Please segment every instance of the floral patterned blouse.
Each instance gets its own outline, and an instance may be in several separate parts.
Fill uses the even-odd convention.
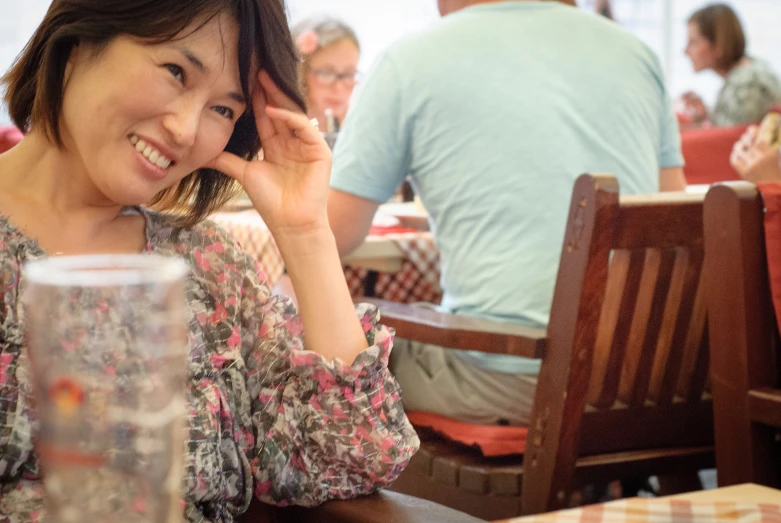
[[[402,409],[399,386],[387,368],[393,335],[378,323],[378,312],[366,304],[357,308],[369,345],[351,365],[337,359],[333,362],[304,349],[301,321],[290,299],[272,295],[263,272],[219,227],[208,221],[190,229],[177,228],[167,216],[141,210],[146,217],[147,253],[185,258],[192,271],[186,283],[189,312],[190,355],[188,389],[190,435],[184,473],[185,513],[187,521],[231,522],[248,508],[253,492],[260,500],[278,505],[295,504],[311,506],[333,498],[349,498],[369,493],[394,481],[420,444]],[[23,313],[20,300],[21,266],[25,261],[47,256],[40,246],[0,215],[0,522],[38,522],[42,517],[42,491],[38,461],[30,438],[37,428],[31,409],[31,389],[27,356],[23,346]]]
[[[781,103],[781,83],[769,64],[762,60],[751,58],[749,63],[737,66],[727,74],[724,85],[720,91],[711,118],[712,123],[716,126],[731,126],[740,124],[758,122],[767,114],[773,105]]]

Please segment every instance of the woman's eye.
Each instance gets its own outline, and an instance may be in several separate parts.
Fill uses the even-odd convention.
[[[168,70],[174,77],[178,81],[181,83],[184,83],[184,69],[179,66],[175,64],[165,64],[165,66]]]
[[[234,118],[234,111],[231,109],[227,107],[222,106],[214,107],[214,111],[221,115],[222,116],[232,121]]]

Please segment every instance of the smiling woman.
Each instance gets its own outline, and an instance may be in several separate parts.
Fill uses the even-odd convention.
[[[36,122],[56,145],[63,146],[60,122],[65,97],[62,92],[71,48],[88,46],[93,54],[99,54],[120,34],[148,44],[167,42],[168,46],[158,44],[157,57],[165,49],[185,48],[181,39],[193,39],[193,32],[206,24],[219,33],[224,28],[213,22],[219,13],[224,13],[221,25],[230,25],[231,35],[233,48],[239,51],[229,56],[238,66],[236,86],[244,99],[249,97],[258,61],[263,60],[265,70],[284,94],[303,109],[304,103],[298,92],[295,52],[285,24],[284,5],[280,2],[244,2],[193,0],[185,10],[175,1],[126,0],[112,3],[110,10],[105,8],[105,3],[89,2],[79,9],[67,2],[54,2],[29,44],[28,50],[7,74],[9,115],[19,128],[27,129]],[[187,176],[182,182],[158,197],[165,202],[164,208],[186,203],[196,196],[190,210],[191,224],[203,218],[233,196],[235,187],[229,179],[209,168]],[[225,150],[244,158],[253,158],[260,146],[251,110],[238,118]],[[203,63],[190,53],[188,61],[179,53],[178,60],[201,72],[195,64]],[[91,11],[89,18],[78,18],[82,9]],[[121,62],[109,61],[118,69],[126,66]],[[183,68],[175,64],[159,64],[169,68]],[[232,20],[243,20],[240,26]]]
[[[4,80],[11,117],[27,136],[0,158],[0,521],[38,521],[44,518],[40,465],[34,447],[36,425],[25,346],[23,264],[53,254],[149,253],[183,259],[191,271],[186,283],[190,351],[188,395],[190,417],[184,478],[184,515],[188,521],[232,521],[246,509],[253,494],[268,503],[311,505],[372,492],[396,479],[419,444],[402,408],[399,389],[387,366],[393,335],[378,323],[377,313],[371,306],[353,306],[327,219],[326,200],[331,162],[329,147],[309,121],[297,85],[297,57],[287,25],[284,0],[190,0],[185,10],[179,0],[53,0],[48,14]],[[298,296],[300,313],[287,297],[272,296],[264,273],[219,226],[202,219],[230,197],[241,184],[274,236]],[[263,160],[249,162],[263,145]]]

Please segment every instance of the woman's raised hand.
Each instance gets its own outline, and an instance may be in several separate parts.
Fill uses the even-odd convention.
[[[331,165],[331,152],[317,128],[312,125],[304,112],[287,96],[277,86],[264,70],[257,75],[259,83],[252,96],[252,101],[257,127],[264,153],[262,160],[247,161],[229,153],[221,153],[209,166],[235,179],[241,184],[268,227],[275,234],[291,234],[306,233],[328,226],[326,205]]]

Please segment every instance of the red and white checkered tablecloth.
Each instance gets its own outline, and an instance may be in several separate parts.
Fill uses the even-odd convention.
[[[781,504],[732,501],[715,502],[693,501],[680,499],[646,498],[631,498],[618,501],[508,520],[504,523],[674,523],[718,523],[722,522],[749,523],[781,523]]]
[[[383,233],[383,237],[396,243],[405,255],[401,269],[396,273],[380,272],[377,279],[375,290],[376,297],[392,301],[406,303],[422,302],[437,303],[441,302],[442,292],[440,285],[440,258],[439,251],[430,232]],[[344,268],[349,288],[353,297],[360,297],[364,295],[364,284],[368,270],[347,265]]]
[[[222,212],[214,215],[210,218],[227,230],[239,244],[242,249],[257,260],[261,268],[267,275],[269,285],[273,286],[283,274],[284,268],[284,263],[281,255],[270,232],[254,208],[246,211],[236,212]]]
[[[439,283],[440,270],[438,249],[430,232],[383,233],[383,238],[393,241],[401,248],[405,258],[400,271],[393,273],[379,272],[375,289],[376,297],[404,303],[421,302],[439,303],[442,294]],[[252,209],[246,211],[217,213],[210,218],[227,230],[245,251],[256,259],[267,275],[271,285],[275,284],[283,274],[284,262],[271,234],[256,211]],[[360,297],[364,295],[364,283],[368,270],[347,265],[344,269],[347,282],[353,297]]]

